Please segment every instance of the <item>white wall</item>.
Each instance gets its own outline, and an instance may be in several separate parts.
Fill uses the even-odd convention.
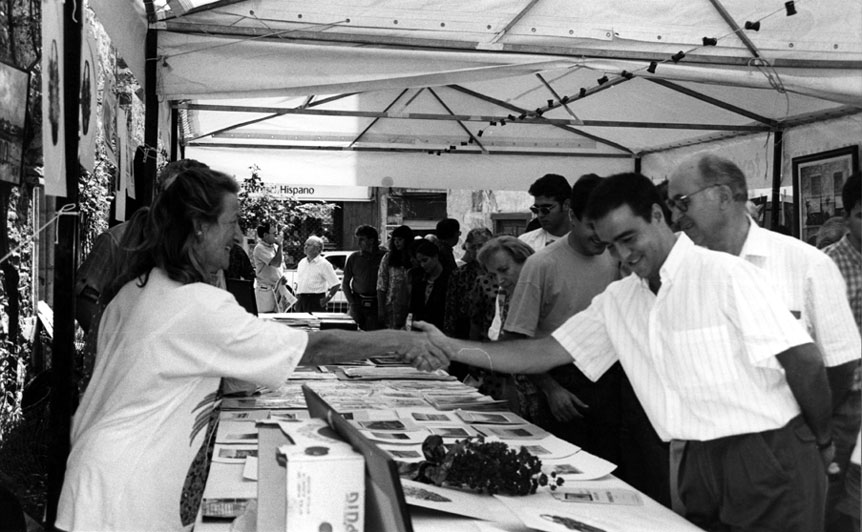
[[[558,173],[568,177],[592,172],[602,175],[632,170],[634,162],[629,158],[618,159],[449,154],[431,155],[424,153],[390,153],[370,152],[282,150],[188,147],[185,156],[197,159],[216,169],[243,179],[250,175],[249,165],[255,164],[260,167],[262,177],[267,183],[288,184],[301,184],[316,183],[331,185],[351,185],[441,189],[526,191],[534,180],[547,173]]]
[[[642,172],[657,182],[664,180],[683,159],[698,153],[715,152],[732,160],[741,168],[747,177],[749,189],[772,187],[773,134],[758,134],[750,136],[722,141],[711,144],[677,149],[665,152],[647,155],[642,162]],[[783,135],[782,186],[792,186],[792,158],[799,157],[852,145],[862,146],[862,111],[858,114],[786,130]]]

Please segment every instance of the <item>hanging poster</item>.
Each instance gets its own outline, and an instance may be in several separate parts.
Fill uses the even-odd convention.
[[[102,99],[102,122],[104,130],[104,135],[107,159],[113,164],[117,164],[117,157],[115,152],[117,144],[117,115],[118,104],[115,86],[116,72],[105,72]],[[115,64],[113,60],[113,49],[111,49],[111,56],[107,64]]]
[[[172,111],[168,102],[166,101],[161,101],[158,106],[159,126],[159,131],[158,135],[159,139],[159,147],[168,157],[170,154],[172,138],[171,117]],[[158,153],[150,151],[150,155],[156,157],[158,162]]]
[[[92,28],[85,21],[85,26],[82,32],[82,44],[80,73],[81,77],[80,92],[79,123],[79,145],[78,152],[80,164],[90,172],[94,171],[96,146],[95,142],[97,130],[96,107],[98,77],[98,44],[93,34]]]
[[[124,167],[125,177],[127,185],[127,189],[128,197],[132,199],[137,199],[135,178],[135,174],[134,170],[135,166],[135,157],[136,145],[131,135],[127,130],[127,135],[124,144],[124,157],[126,163]]]
[[[18,69],[10,65],[0,62],[0,181],[16,185],[20,183],[24,142],[24,131],[28,99],[29,75],[26,71]]]
[[[119,106],[116,110],[116,121],[114,125],[114,129],[116,133],[115,157],[116,209],[116,216],[117,220],[125,220],[128,181],[124,168],[126,164],[124,148],[125,135],[123,134],[124,128],[120,126],[125,123],[125,110]]]
[[[114,219],[115,219],[121,222],[125,221],[126,201],[126,195],[125,184],[122,179],[122,174],[120,166],[121,162],[122,162],[119,157],[115,164],[117,165],[112,168],[112,184],[114,199]]]
[[[63,88],[64,84],[63,13],[63,3],[59,0],[43,0],[42,5],[42,88],[43,145],[45,193],[54,196],[66,196],[65,144]]]
[[[133,179],[134,157],[134,147],[131,139],[129,113],[126,109],[120,108],[117,114],[117,120],[116,129],[118,138],[117,151],[116,149],[118,171],[120,172],[122,188],[127,194],[128,198],[135,199],[135,184]]]

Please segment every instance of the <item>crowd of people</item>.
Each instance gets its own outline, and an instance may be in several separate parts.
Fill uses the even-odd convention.
[[[336,361],[394,351],[421,369],[442,368],[494,397],[508,400],[512,410],[554,434],[618,465],[617,476],[707,530],[849,531],[859,529],[860,363],[862,320],[862,195],[858,173],[843,185],[844,228],[823,251],[791,237],[759,227],[749,213],[746,177],[732,161],[710,153],[682,162],[660,187],[641,174],[583,175],[572,184],[560,174],[543,175],[529,188],[536,227],[516,237],[473,226],[463,236],[457,219],[440,219],[433,234],[419,238],[406,224],[393,229],[384,248],[376,228],[361,224],[354,232],[358,249],[347,258],[342,281],[321,254],[323,242],[310,236],[292,288],[284,282],[282,236],[274,220],[257,228],[258,242],[246,266],[238,252],[236,185],[221,173],[188,163],[160,183],[160,194],[131,231],[112,241],[124,251],[122,267],[104,271],[109,282],[79,282],[92,304],[87,321],[97,331],[95,372],[74,421],[72,452],[56,525],[64,529],[121,528],[123,523],[153,522],[167,530],[188,520],[179,510],[203,440],[201,413],[224,377],[276,386],[299,363]],[[243,311],[221,285],[239,270],[255,277],[258,310],[322,310],[340,287],[361,332],[301,333],[257,319]]]

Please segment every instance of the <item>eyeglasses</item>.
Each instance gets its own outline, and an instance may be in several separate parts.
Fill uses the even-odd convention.
[[[689,194],[683,195],[678,195],[665,201],[669,209],[676,209],[683,213],[687,212],[691,202],[691,198],[696,195],[709,189],[716,187],[723,186],[723,184],[716,183],[716,184],[709,185]]]
[[[533,205],[528,208],[533,214],[537,214],[541,213],[543,215],[547,215],[555,208],[557,204],[555,202],[554,204],[538,205]]]

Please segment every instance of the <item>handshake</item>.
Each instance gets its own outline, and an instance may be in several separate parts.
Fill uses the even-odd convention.
[[[437,369],[449,367],[449,362],[457,355],[456,341],[447,337],[436,327],[429,323],[421,321],[414,321],[413,326],[414,331],[404,333],[404,342],[397,351],[403,361],[418,369],[425,371],[433,371]]]
[[[418,321],[413,323],[414,332],[396,331],[388,331],[398,335],[396,353],[401,356],[401,360],[420,370],[429,371],[447,367],[453,361],[479,368],[506,373],[542,373],[560,365],[572,363],[571,356],[551,337],[483,343],[457,339],[448,337],[433,325],[426,322]],[[525,352],[531,355],[525,357]]]

